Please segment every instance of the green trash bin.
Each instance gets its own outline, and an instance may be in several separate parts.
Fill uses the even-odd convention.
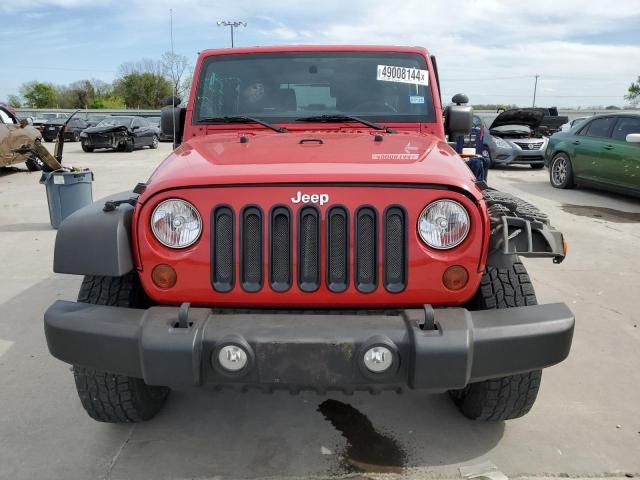
[[[81,208],[92,203],[92,184],[94,177],[93,172],[87,168],[82,170],[74,172],[58,171],[42,174],[40,183],[45,185],[49,209],[50,221],[53,228],[57,229],[63,220],[72,213]]]

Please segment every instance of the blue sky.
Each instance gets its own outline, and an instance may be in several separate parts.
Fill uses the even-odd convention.
[[[169,9],[173,7],[175,50],[194,61],[199,50],[229,46],[229,31],[216,26],[217,20],[232,19],[248,22],[248,26],[236,31],[237,46],[312,43],[422,45],[438,56],[444,99],[459,91],[468,93],[473,103],[497,102],[530,105],[535,75],[540,75],[537,104],[567,106],[624,105],[623,96],[630,82],[640,75],[640,0],[576,1],[539,0],[527,3],[497,0],[409,0],[403,1],[345,0],[304,1],[300,0],[224,2],[208,0],[20,0],[0,0],[0,101],[18,90],[23,82],[34,80],[63,84],[86,78],[96,78],[110,82],[116,77],[120,63],[158,57],[170,48]]]

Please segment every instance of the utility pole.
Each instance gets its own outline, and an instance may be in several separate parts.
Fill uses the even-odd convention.
[[[536,99],[537,87],[538,79],[540,75],[535,75],[534,93],[533,96],[533,105],[531,106],[535,107]]]
[[[246,22],[234,21],[220,21],[216,23],[219,26],[230,27],[231,41],[231,48],[234,48],[234,27],[236,28],[241,26],[246,27],[247,23]]]

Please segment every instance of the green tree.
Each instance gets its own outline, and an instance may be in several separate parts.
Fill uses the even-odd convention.
[[[14,108],[20,108],[22,104],[21,99],[16,95],[13,94],[8,96],[7,101],[8,105]]]
[[[640,75],[636,82],[632,82],[628,89],[628,94],[624,98],[630,102],[633,106],[640,104]]]
[[[109,94],[107,95],[100,95],[95,98],[89,106],[89,108],[96,109],[117,109],[126,107],[125,102],[122,98],[114,94]]]
[[[46,108],[55,107],[58,99],[58,95],[54,86],[48,83],[47,83],[33,81],[23,84],[20,89],[20,93],[25,100],[25,105],[29,107],[40,108]]]
[[[162,106],[164,99],[172,94],[173,87],[171,82],[161,74],[149,72],[132,72],[124,75],[115,82],[114,93],[123,99],[129,108],[158,108]]]

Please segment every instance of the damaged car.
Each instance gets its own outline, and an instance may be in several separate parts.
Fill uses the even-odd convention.
[[[41,170],[50,171],[59,169],[61,165],[48,151],[41,143],[42,139],[41,133],[25,119],[19,120],[11,108],[0,106],[0,168],[24,162],[29,171]]]
[[[548,109],[540,108],[518,108],[501,112],[492,123],[489,128],[490,135],[484,139],[490,157],[490,166],[503,165],[514,165],[518,164],[527,165],[534,169],[544,169],[544,155],[548,142],[548,136],[544,134],[543,122]]]
[[[94,127],[87,128],[80,133],[81,146],[84,152],[92,152],[96,149],[108,149],[131,152],[135,149],[147,146],[153,149],[157,148],[159,143],[159,136],[156,128],[146,122],[143,118],[134,116],[112,116],[104,119]]]

